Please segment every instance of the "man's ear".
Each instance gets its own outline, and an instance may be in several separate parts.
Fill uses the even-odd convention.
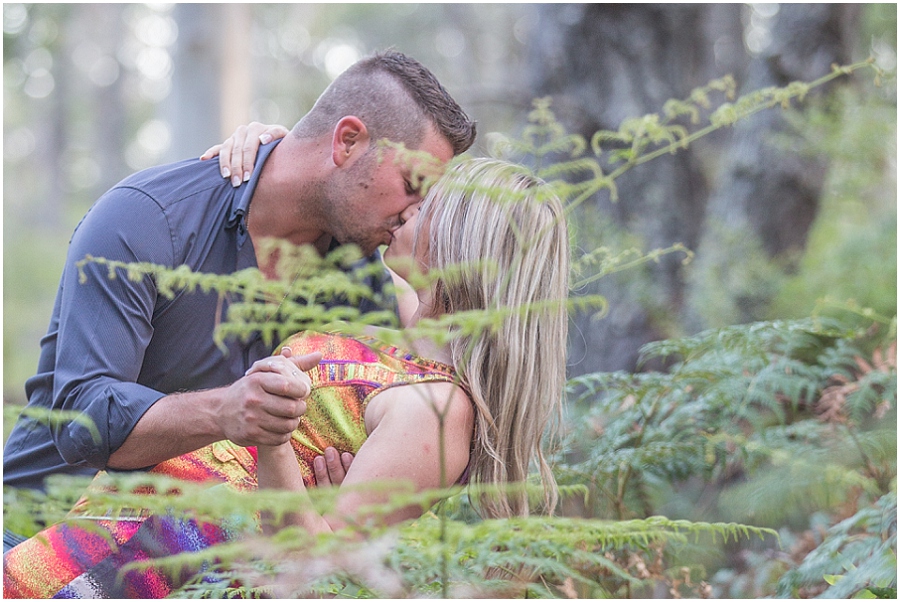
[[[369,141],[368,131],[362,120],[354,116],[345,116],[339,120],[333,131],[332,146],[332,158],[335,165],[341,168],[352,156],[357,155],[361,156],[367,149]]]

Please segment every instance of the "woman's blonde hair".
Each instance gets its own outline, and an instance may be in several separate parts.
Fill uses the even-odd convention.
[[[532,461],[537,465],[544,491],[544,505],[551,513],[558,499],[556,484],[541,449],[542,436],[560,412],[565,375],[569,247],[563,207],[558,197],[549,193],[547,185],[520,166],[494,159],[471,159],[452,167],[428,192],[418,218],[415,246],[427,236],[429,269],[439,274],[433,290],[440,314],[485,310],[503,315],[478,333],[454,338],[451,344],[452,359],[476,408],[476,422],[469,471],[473,502],[483,515],[491,517],[527,516],[528,498],[523,486],[497,494],[478,489],[478,485],[524,484]]]

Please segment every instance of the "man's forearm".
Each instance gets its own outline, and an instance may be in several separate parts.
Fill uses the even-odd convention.
[[[195,450],[226,437],[217,426],[212,410],[215,397],[221,395],[221,389],[197,392],[173,394],[160,399],[145,412],[125,441],[109,458],[108,467],[123,470],[144,468]]]
[[[240,446],[261,445],[281,445],[289,440],[306,408],[305,400],[311,389],[311,381],[305,373],[319,362],[321,355],[317,353],[290,358],[290,353],[257,361],[245,375],[230,386],[211,390],[170,395],[159,399],[142,416],[123,443],[110,457],[107,466],[118,469],[143,468],[194,450],[216,441],[227,439]]]

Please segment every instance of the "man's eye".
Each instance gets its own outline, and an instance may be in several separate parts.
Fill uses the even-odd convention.
[[[407,194],[413,194],[417,192],[417,187],[414,186],[409,180],[405,180],[405,189]]]

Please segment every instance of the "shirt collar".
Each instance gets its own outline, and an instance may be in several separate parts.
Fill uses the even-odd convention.
[[[233,198],[232,207],[227,224],[229,228],[237,226],[238,230],[238,249],[242,246],[248,237],[248,233],[246,220],[250,204],[263,167],[271,152],[281,139],[259,146],[254,169],[249,180],[239,186]]]

